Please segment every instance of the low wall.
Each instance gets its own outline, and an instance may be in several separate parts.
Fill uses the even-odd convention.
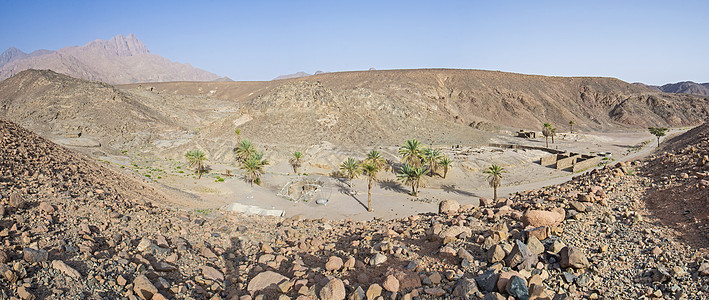
[[[578,159],[582,156],[578,154],[576,154],[562,159],[558,159],[556,163],[556,169],[558,170],[562,170],[571,167],[575,164],[577,159]]]
[[[519,145],[513,144],[501,144],[491,143],[487,145],[490,147],[495,147],[509,149],[521,149],[538,150],[545,151],[554,154],[561,154],[565,152],[563,151],[562,151],[554,149],[542,147],[530,146]]]
[[[599,156],[591,156],[591,157],[584,160],[577,161],[574,165],[572,169],[572,172],[577,172],[582,171],[589,168],[594,167],[600,163],[603,157]]]
[[[551,154],[553,155],[546,156],[541,158],[540,164],[543,166],[548,166],[556,163],[558,154]]]

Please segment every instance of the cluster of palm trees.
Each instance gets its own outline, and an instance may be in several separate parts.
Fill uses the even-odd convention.
[[[234,151],[236,156],[236,159],[240,169],[244,170],[244,175],[247,181],[249,181],[251,186],[255,183],[260,186],[261,183],[261,177],[264,172],[264,167],[270,163],[268,160],[264,159],[263,152],[258,151],[253,143],[247,139],[243,139],[238,144]]]
[[[189,151],[185,154],[185,158],[186,158],[190,167],[195,168],[195,171],[198,176],[198,179],[201,179],[202,173],[206,170],[204,162],[207,160],[206,154],[198,149],[194,149],[196,150]]]
[[[379,151],[372,149],[366,156],[365,160],[359,161],[351,157],[350,157],[339,165],[340,174],[349,180],[348,186],[352,188],[352,180],[364,173],[368,179],[368,211],[372,212],[371,197],[371,191],[373,183],[376,181],[378,173],[386,168],[387,162],[381,155]]]
[[[556,128],[553,127],[551,123],[543,123],[542,133],[545,138],[546,145],[547,149],[549,147],[548,138],[551,137],[552,139],[552,143],[554,143],[554,139],[556,132]]]
[[[442,154],[439,149],[431,147],[425,148],[415,139],[407,141],[399,150],[399,154],[404,164],[397,173],[397,177],[404,182],[411,185],[411,196],[417,196],[422,177],[427,173],[431,177],[437,174],[439,167],[443,167],[443,179],[447,176],[448,171],[452,165],[452,160],[448,157]]]

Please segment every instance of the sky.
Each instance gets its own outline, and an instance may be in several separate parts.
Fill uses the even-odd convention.
[[[709,1],[394,1],[379,0],[329,1],[62,1],[0,0],[0,52],[12,46],[28,53],[38,49],[56,50],[63,47],[82,45],[97,39],[107,40],[116,35],[133,33],[154,53],[177,62],[186,63],[235,80],[270,80],[277,76],[302,71],[310,73],[320,70],[328,72],[375,69],[451,68],[492,70],[554,76],[600,76],[655,85],[681,81],[709,82],[709,22],[705,21],[709,10]]]

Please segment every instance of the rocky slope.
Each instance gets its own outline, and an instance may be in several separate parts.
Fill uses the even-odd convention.
[[[113,147],[112,151],[121,151],[120,138],[146,149],[146,154],[179,159],[188,149],[202,148],[211,159],[226,161],[234,158],[230,150],[235,144],[234,128],[241,127],[243,135],[265,148],[290,152],[330,144],[342,147],[392,146],[415,137],[425,143],[448,144],[484,144],[494,134],[508,134],[521,128],[538,130],[545,121],[554,124],[560,132],[568,131],[568,121],[574,120],[576,131],[599,131],[656,126],[682,126],[698,124],[709,115],[709,99],[696,96],[661,93],[609,78],[561,78],[472,70],[403,70],[327,73],[301,78],[262,82],[190,82],[135,84],[113,87],[38,71],[29,70],[0,83],[0,102],[10,108],[0,114],[47,137],[48,132],[74,128],[90,131],[101,144]],[[132,127],[121,131],[121,126]]]
[[[0,80],[11,77],[27,69],[50,69],[56,72],[83,79],[100,81],[114,84],[142,82],[179,81],[206,81],[219,80],[219,76],[194,67],[188,64],[181,64],[173,62],[158,55],[150,53],[145,45],[133,33],[126,36],[118,35],[108,40],[95,40],[83,46],[66,47],[56,51],[37,51],[27,55],[15,48],[8,49],[0,57]]]
[[[681,82],[663,85],[659,87],[663,92],[670,93],[679,93],[692,94],[704,96],[709,96],[709,83],[697,83],[689,81],[684,81],[686,82]]]
[[[621,163],[584,174],[565,184],[522,193],[496,202],[480,198],[480,204],[461,207],[453,201],[441,201],[439,214],[418,215],[391,221],[374,220],[367,222],[309,220],[294,216],[288,218],[252,217],[222,212],[204,213],[164,208],[161,194],[12,124],[4,121],[0,123],[0,193],[2,204],[0,208],[0,291],[2,298],[40,299],[97,298],[160,299],[374,299],[379,296],[407,299],[436,299],[458,297],[462,299],[551,299],[652,298],[704,299],[709,291],[709,258],[707,251],[681,240],[676,232],[656,221],[657,216],[646,209],[644,198],[663,178],[631,171],[636,168],[652,169],[656,161]],[[699,147],[706,141],[690,137],[678,148]],[[692,187],[698,178],[677,182]],[[700,187],[705,195],[709,187]]]

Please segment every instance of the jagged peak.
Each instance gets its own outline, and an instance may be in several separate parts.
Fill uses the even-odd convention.
[[[91,42],[82,47],[86,48],[103,49],[118,56],[133,56],[146,54],[150,53],[144,43],[138,39],[135,35],[131,33],[126,36],[122,34],[118,34],[107,41],[100,39]]]

